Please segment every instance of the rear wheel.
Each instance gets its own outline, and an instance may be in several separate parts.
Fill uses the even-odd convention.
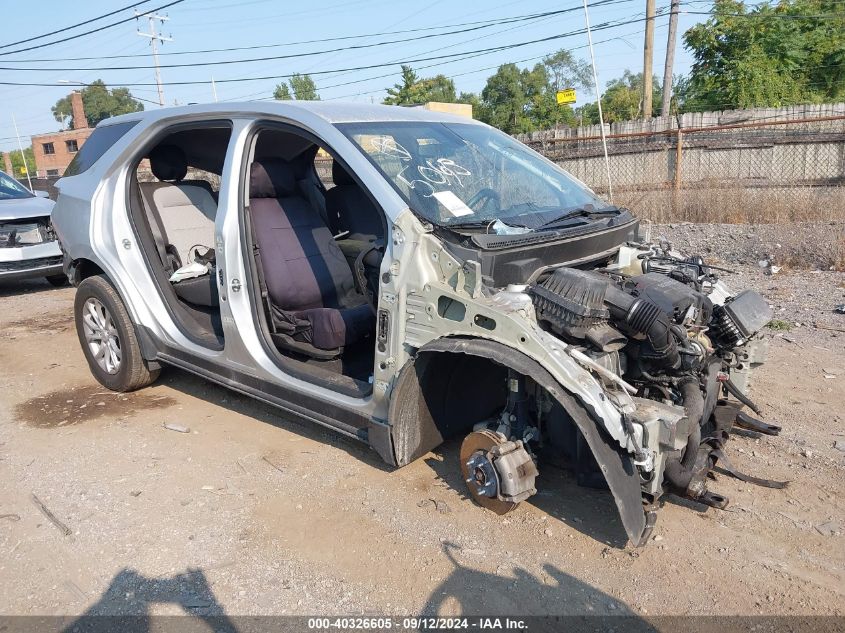
[[[93,376],[103,385],[111,390],[121,392],[132,391],[151,384],[158,376],[159,369],[151,369],[143,358],[133,325],[122,301],[113,286],[102,276],[93,276],[84,279],[77,289],[74,306],[75,321],[79,340]]]

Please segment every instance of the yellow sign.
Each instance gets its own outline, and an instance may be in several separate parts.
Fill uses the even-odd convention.
[[[576,93],[575,89],[564,89],[556,92],[556,100],[558,105],[569,104],[576,102]]]
[[[19,168],[19,173],[23,175],[26,174],[26,168],[22,166],[20,167]]]

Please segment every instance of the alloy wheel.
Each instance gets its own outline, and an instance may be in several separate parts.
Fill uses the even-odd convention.
[[[101,368],[109,374],[115,374],[120,370],[122,354],[120,338],[112,316],[106,307],[97,298],[91,297],[86,300],[83,309],[83,328],[86,342],[93,357]]]

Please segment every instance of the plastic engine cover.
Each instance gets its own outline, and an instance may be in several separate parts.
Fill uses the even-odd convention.
[[[633,277],[629,281],[630,285],[626,284],[625,289],[634,295],[647,300],[656,305],[676,322],[681,323],[692,305],[696,310],[695,321],[699,324],[706,324],[710,319],[713,308],[713,304],[709,298],[688,285],[675,280],[661,273],[652,272]]]

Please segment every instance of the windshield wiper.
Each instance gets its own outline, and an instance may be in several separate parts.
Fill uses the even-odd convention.
[[[495,224],[497,221],[511,227],[522,228],[531,228],[521,224],[514,223],[497,218],[494,219],[480,220],[455,223],[450,223],[443,225],[450,229],[459,228],[488,228]]]
[[[586,205],[575,209],[571,209],[565,213],[558,215],[536,227],[536,229],[540,229],[547,228],[559,222],[573,218],[585,217],[591,219],[617,216],[622,211],[617,207],[607,207],[601,210],[597,210],[591,205]]]

